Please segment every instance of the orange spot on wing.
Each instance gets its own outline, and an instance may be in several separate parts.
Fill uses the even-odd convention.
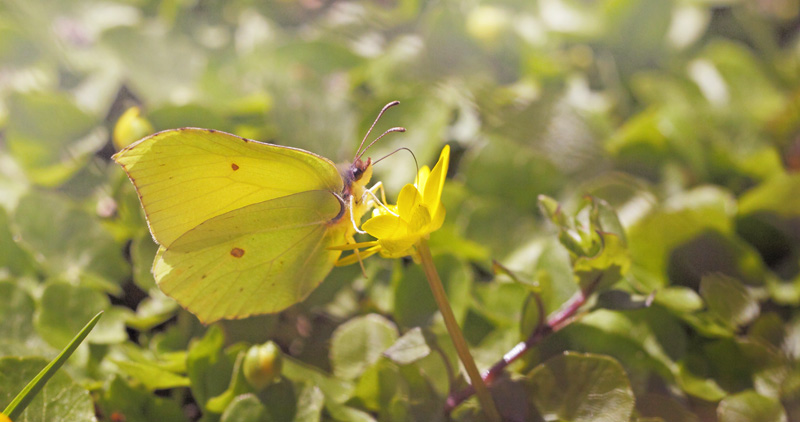
[[[243,256],[245,252],[243,249],[236,247],[237,248],[233,248],[230,253],[233,257],[239,258]]]
[[[231,164],[231,168],[235,171],[239,169],[239,166],[237,164],[233,163]]]

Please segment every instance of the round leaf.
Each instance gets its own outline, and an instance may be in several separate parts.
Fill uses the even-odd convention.
[[[751,421],[768,422],[787,422],[787,416],[779,400],[761,395],[753,391],[747,391],[724,398],[720,403],[717,409],[717,414],[719,422],[747,422]]]
[[[599,355],[572,353],[568,352],[550,359],[534,369],[527,375],[530,400],[545,420],[568,420],[574,422],[611,422],[629,420],[633,411],[634,401],[633,392],[625,372],[621,365],[612,358]]]
[[[347,379],[353,379],[359,376],[364,370],[381,357],[382,353],[392,345],[398,338],[397,328],[392,322],[376,314],[372,314],[361,317],[355,318],[340,326],[332,335],[330,356],[335,376]]]

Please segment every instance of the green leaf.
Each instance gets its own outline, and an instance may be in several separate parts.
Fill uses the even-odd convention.
[[[667,140],[662,131],[658,130],[659,114],[655,108],[651,108],[628,118],[626,122],[619,128],[605,144],[606,148],[611,154],[625,158],[630,155],[631,162],[635,158],[641,161],[644,155],[651,159],[649,163],[662,161],[666,152]]]
[[[601,309],[593,311],[555,335],[559,338],[566,338],[570,342],[563,348],[605,354],[619,361],[633,373],[656,373],[665,379],[671,380],[676,369],[675,361],[683,357],[687,348],[687,336],[680,322],[658,307],[651,307],[634,311],[618,312]],[[557,353],[561,350],[555,350],[550,353]]]
[[[37,336],[34,327],[33,319],[35,307],[34,301],[26,291],[11,282],[0,282],[0,355],[4,356],[15,355],[21,356],[26,355],[48,355],[55,352]]]
[[[203,338],[195,341],[190,345],[187,357],[187,374],[189,378],[192,392],[197,402],[204,408],[208,400],[223,393],[227,388],[232,375],[234,360],[223,352],[224,336],[218,325],[213,325],[208,329]]]
[[[43,265],[49,274],[61,276],[73,282],[81,279],[83,283],[95,282],[105,289],[118,293],[120,284],[127,278],[128,265],[123,258],[121,247],[100,223],[97,217],[90,214],[62,196],[49,193],[32,192],[21,199],[14,213],[14,220],[22,243],[30,250],[44,259]]]
[[[734,327],[747,324],[758,316],[759,310],[759,304],[743,284],[733,278],[720,274],[714,274],[703,277],[700,284],[700,294],[705,301],[710,311],[727,323]]]
[[[728,40],[716,40],[710,43],[702,55],[708,58],[713,64],[727,84],[726,88],[730,96],[730,106],[740,110],[739,114],[759,122],[769,121],[780,109],[784,102],[784,98],[779,88],[750,49],[740,43],[732,42]]]
[[[678,363],[678,368],[677,381],[682,390],[691,395],[707,401],[717,401],[726,396],[726,391],[722,389],[714,379],[705,377],[704,375],[695,373],[690,367],[692,362],[697,362],[697,359],[687,359],[686,361]]]
[[[650,393],[648,394],[637,395],[636,402],[636,407],[639,414],[646,417],[659,418],[655,420],[674,422],[700,422],[700,419],[683,404],[673,397],[663,394]]]
[[[14,421],[23,422],[96,422],[92,401],[87,391],[76,383],[63,371],[58,371],[52,376],[39,393],[25,408],[20,416],[12,415]],[[47,365],[47,361],[39,358],[0,358],[0,407],[5,407],[17,393]]]
[[[149,392],[133,387],[117,376],[105,388],[103,395],[98,401],[98,405],[106,417],[112,420],[116,414],[118,418],[124,418],[126,422],[178,421],[186,420],[178,401],[153,395]]]
[[[58,371],[62,365],[66,362],[95,326],[102,315],[102,310],[92,318],[74,337],[59,354],[42,369],[17,395],[5,409],[3,412],[10,418],[15,418],[22,413],[35,398],[38,393],[43,390],[48,382]]]
[[[579,257],[574,263],[574,275],[580,287],[585,291],[603,289],[608,287],[619,280],[627,273],[630,266],[630,258],[623,240],[619,236],[609,233],[601,234],[603,247],[598,255],[590,257]]]
[[[42,57],[43,53],[36,42],[36,36],[29,31],[25,30],[23,25],[11,15],[3,16],[0,20],[0,61],[7,63],[13,63],[19,66],[26,66],[34,63]]]
[[[133,239],[130,250],[133,269],[133,279],[137,286],[143,290],[147,291],[156,287],[155,279],[152,273],[153,258],[158,250],[158,245],[152,239],[151,235],[147,233]]]
[[[323,40],[317,41],[303,41],[290,43],[282,46],[276,51],[276,57],[282,65],[286,63],[296,66],[300,63],[306,65],[319,72],[328,72],[342,70],[356,66],[361,64],[361,57],[356,55],[348,48],[340,44],[330,42]]]
[[[326,403],[334,402],[337,403],[343,403],[351,397],[354,386],[351,382],[330,376],[316,368],[291,358],[288,356],[284,356],[283,361],[283,375],[296,383],[307,383],[318,387],[328,399]]]
[[[390,321],[377,314],[371,314],[355,318],[339,326],[332,334],[330,356],[334,373],[338,377],[346,379],[353,379],[357,377],[368,367],[378,360],[384,351],[390,347],[399,337],[396,326]]]
[[[9,226],[10,222],[9,216],[4,208],[0,207],[0,272],[5,270],[17,276],[34,273],[36,267],[36,263],[30,254],[18,245],[14,238]]]
[[[634,295],[628,292],[620,290],[607,290],[602,292],[598,295],[596,307],[599,308],[613,310],[630,310],[647,308],[651,305],[653,297],[651,296]]]
[[[106,295],[88,287],[76,286],[59,282],[51,282],[46,285],[42,294],[35,322],[37,332],[52,346],[59,348],[68,343],[74,334],[82,328],[83,321],[88,320],[99,311],[110,309],[109,299]],[[97,330],[88,337],[88,341],[92,343],[106,344],[119,343],[128,339],[124,329],[124,320],[118,315],[107,320],[103,319],[98,325]]]
[[[420,266],[409,266],[396,272],[392,285],[394,301],[393,306],[394,316],[398,324],[402,327],[424,326],[428,324],[432,316],[438,309],[424,274]]]
[[[670,286],[657,291],[654,299],[656,304],[660,305],[676,313],[690,313],[698,311],[702,309],[704,305],[702,298],[693,290],[689,288],[680,286]]]
[[[402,327],[417,327],[430,325],[432,317],[438,310],[426,278],[420,266],[410,266],[398,271],[392,284],[394,301],[393,306],[393,318]],[[471,287],[473,283],[473,277],[467,265],[462,261],[450,255],[436,256],[434,261],[443,283],[452,308],[457,320],[462,320],[468,308],[472,306]]]
[[[626,274],[630,266],[630,259],[627,249],[624,232],[615,212],[605,201],[592,197],[586,198],[575,217],[567,217],[560,205],[554,200],[544,195],[539,195],[539,202],[542,212],[557,226],[559,233],[558,238],[562,245],[569,251],[575,279],[582,290],[589,291],[606,288]]]
[[[396,365],[385,359],[381,359],[367,368],[359,378],[354,392],[354,396],[352,402],[360,407],[379,414],[387,414],[388,409],[393,398],[399,396],[408,398],[407,385],[401,377]]]
[[[634,404],[634,395],[624,369],[616,360],[605,356],[567,352],[550,359],[533,369],[527,376],[530,400],[545,420],[567,420],[575,422],[621,421],[628,420],[632,415]]]
[[[402,365],[410,364],[429,355],[431,350],[427,343],[420,327],[415,327],[407,332],[396,341],[389,348],[385,350],[384,355],[396,363]]]
[[[106,143],[105,130],[96,126],[98,120],[80,110],[67,95],[60,93],[29,93],[12,95],[9,102],[9,123],[6,134],[6,140],[10,152],[20,163],[32,181],[45,186],[58,186],[83,167],[90,156]]]
[[[149,295],[142,300],[136,308],[136,314],[129,316],[126,320],[127,325],[141,331],[147,331],[165,322],[174,316],[179,307],[175,300],[167,296],[155,287],[148,291]]]
[[[771,213],[776,213],[781,216],[785,217],[800,216],[800,195],[796,195],[800,190],[800,174],[785,174],[781,173],[761,184],[743,194],[739,201],[738,211],[740,215],[746,215],[761,211]]]
[[[120,361],[115,361],[115,363],[120,370],[143,385],[147,390],[152,391],[159,389],[167,389],[179,387],[186,387],[190,386],[190,382],[188,378],[174,373],[156,365],[138,362]]]
[[[544,323],[546,316],[542,308],[542,304],[536,293],[530,293],[523,304],[522,313],[520,320],[520,339],[527,339],[538,327]]]
[[[154,110],[147,115],[155,127],[161,130],[170,128],[183,127],[192,127],[215,128],[219,130],[229,130],[227,122],[223,117],[208,108],[195,104],[189,104],[180,106],[168,105]]]
[[[376,419],[372,417],[369,413],[350,407],[344,405],[336,402],[326,401],[325,405],[325,409],[330,416],[335,420],[343,422],[376,422]]]
[[[325,395],[320,388],[312,384],[304,383],[298,395],[297,402],[297,411],[292,422],[320,422],[325,401]]]
[[[702,187],[684,193],[671,199],[667,206],[657,209],[635,223],[628,230],[628,243],[632,261],[632,274],[641,282],[651,288],[659,288],[667,285],[667,266],[670,254],[674,249],[704,232],[713,231],[726,235],[732,233],[733,200],[728,193],[718,188]]]
[[[787,416],[780,401],[774,398],[767,397],[750,390],[726,397],[721,400],[717,409],[717,415],[719,422],[747,422],[751,421],[768,422],[788,422]]]
[[[483,316],[495,324],[511,324],[515,323],[519,320],[523,303],[529,290],[526,286],[520,283],[496,282],[498,283],[484,283],[476,284],[473,288],[473,302],[471,311],[477,311]]]
[[[268,410],[255,394],[245,394],[236,397],[232,403],[228,407],[223,414],[220,421],[223,422],[270,422],[277,421],[271,415]]]

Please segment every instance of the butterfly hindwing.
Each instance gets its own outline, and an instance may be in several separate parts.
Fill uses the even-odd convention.
[[[345,231],[342,224],[332,221],[341,215],[344,205],[338,197],[329,191],[313,190],[261,202],[227,212],[204,222],[175,240],[169,247],[160,249],[153,266],[153,271],[160,288],[206,324],[224,318],[242,318],[250,315],[277,312],[305,298],[323,279],[330,271],[340,252],[328,250],[327,245],[344,243]]]

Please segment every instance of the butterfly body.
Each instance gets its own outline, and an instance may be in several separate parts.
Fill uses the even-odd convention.
[[[205,323],[280,311],[306,297],[329,273],[341,252],[327,247],[351,242],[355,231],[354,222],[359,222],[370,206],[361,199],[372,172],[371,162],[358,159],[340,172],[330,160],[304,150],[264,143],[209,129],[184,128],[155,133],[120,151],[113,157],[123,167],[136,188],[153,238],[160,246],[153,265],[153,273],[160,288]]]

